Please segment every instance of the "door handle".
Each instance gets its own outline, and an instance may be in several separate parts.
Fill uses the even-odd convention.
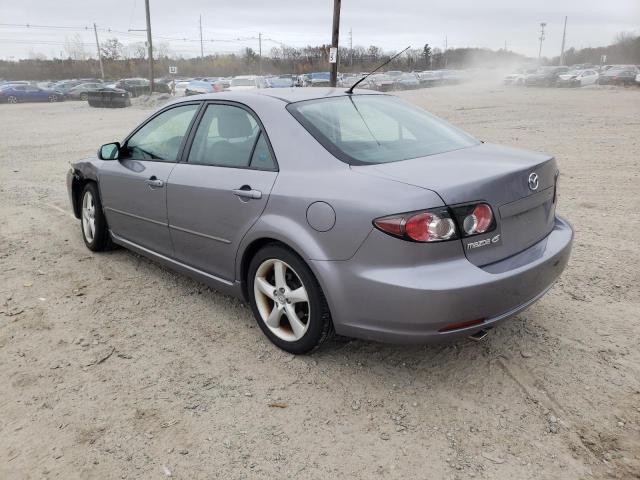
[[[164,186],[164,182],[163,181],[158,179],[154,174],[153,176],[146,180],[145,181],[146,184],[153,188],[160,188]]]
[[[258,190],[254,190],[246,185],[238,189],[231,190],[235,195],[242,198],[255,199],[262,199],[262,192]]]

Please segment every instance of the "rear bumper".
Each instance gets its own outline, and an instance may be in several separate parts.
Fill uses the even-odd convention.
[[[314,261],[312,266],[321,282],[330,306],[336,332],[347,336],[393,343],[428,343],[450,340],[469,335],[498,323],[522,311],[544,295],[564,269],[569,259],[574,230],[566,221],[556,217],[553,231],[541,241],[519,254],[482,268],[473,265],[463,255],[459,258],[399,266],[379,261],[385,254],[385,248],[392,245],[384,242],[398,241],[375,230],[351,260],[342,262]],[[484,319],[482,324],[447,332],[438,331],[449,324]]]

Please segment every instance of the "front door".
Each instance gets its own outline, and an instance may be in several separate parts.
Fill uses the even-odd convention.
[[[106,161],[100,171],[99,183],[104,210],[110,230],[123,239],[158,253],[169,256],[173,253],[168,227],[166,203],[167,180],[180,155],[185,136],[199,106],[198,102],[169,108],[156,115],[134,133],[123,145],[120,160]]]
[[[168,220],[176,259],[198,269],[230,281],[234,281],[235,257],[240,242],[245,234],[263,212],[277,175],[276,164],[267,138],[253,114],[241,107],[228,104],[209,104],[204,113],[192,141],[186,162],[176,165],[170,176],[167,191]]]

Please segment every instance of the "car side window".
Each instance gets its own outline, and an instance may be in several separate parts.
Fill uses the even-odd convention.
[[[245,168],[249,167],[256,139],[260,133],[260,128],[253,116],[242,108],[229,105],[214,105],[207,107],[196,132],[188,158],[188,163],[216,166]]]
[[[167,162],[176,162],[183,139],[194,116],[199,107],[196,103],[172,108],[158,115],[148,122],[129,139],[126,144],[127,158],[138,160],[147,160]]]
[[[256,143],[250,163],[250,167],[260,170],[275,170],[276,166],[270,151],[268,143],[264,134],[260,131],[259,137]]]

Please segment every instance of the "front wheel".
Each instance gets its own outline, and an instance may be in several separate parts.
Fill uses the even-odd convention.
[[[17,97],[12,95],[7,98],[8,103],[12,104],[16,104],[18,103],[18,99]]]
[[[48,101],[51,103],[57,102],[58,100],[58,96],[56,95],[51,95],[48,97]]]
[[[109,249],[112,245],[97,186],[94,182],[89,182],[85,186],[81,194],[81,228],[85,245],[92,251],[101,251]]]
[[[258,324],[266,336],[278,347],[293,354],[302,354],[310,352],[333,335],[333,327],[330,313],[326,300],[319,284],[308,266],[298,255],[277,244],[270,244],[259,251],[251,261],[248,271],[247,285],[251,307]]]
[[[88,99],[88,94],[86,93],[81,93],[80,96],[80,100],[83,101],[87,101]]]

